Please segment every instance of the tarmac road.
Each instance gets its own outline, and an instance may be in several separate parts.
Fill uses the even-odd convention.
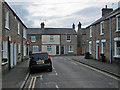
[[[36,72],[32,74],[30,74],[30,76],[27,82],[26,83],[25,88],[29,88],[27,89],[30,90],[31,88],[35,89],[33,88],[118,88],[118,80],[115,78],[107,74],[102,73],[98,71],[88,67],[76,62],[71,59],[67,57],[64,57],[60,56],[58,57],[52,57],[53,67],[53,71],[51,72],[44,71],[40,72]]]

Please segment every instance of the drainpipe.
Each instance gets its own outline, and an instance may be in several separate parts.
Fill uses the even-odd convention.
[[[109,52],[110,56],[110,63],[112,63],[112,60],[111,55],[112,57],[111,52],[111,18],[109,18],[109,30],[110,34],[109,32],[110,36],[109,34],[110,42],[110,46],[109,50],[110,54]]]

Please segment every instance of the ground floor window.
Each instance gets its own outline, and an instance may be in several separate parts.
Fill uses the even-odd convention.
[[[21,44],[18,44],[18,53],[21,53]]]
[[[92,54],[92,43],[93,42],[89,41],[89,53]]]
[[[52,47],[53,46],[49,45],[47,47],[47,52],[51,52],[52,51]]]
[[[7,41],[3,41],[2,48],[2,58],[8,58],[8,42]]]
[[[101,53],[103,54],[106,47],[106,40],[101,40]]]
[[[39,52],[39,46],[33,46],[33,53],[38,52]]]
[[[24,45],[24,56],[26,56],[26,45]]]
[[[70,45],[69,47],[69,51],[67,52],[74,52],[74,46]]]
[[[120,38],[116,38],[114,39],[115,43],[115,47],[114,45],[115,49],[115,53],[114,51],[116,57],[120,57]]]

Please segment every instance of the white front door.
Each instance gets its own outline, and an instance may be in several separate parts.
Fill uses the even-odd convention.
[[[11,43],[10,46],[10,67],[13,67],[13,54],[14,56],[13,51],[13,43]]]
[[[16,55],[17,55],[16,52],[17,54],[16,49],[16,42],[14,45],[14,65],[16,65],[16,58],[17,60]]]

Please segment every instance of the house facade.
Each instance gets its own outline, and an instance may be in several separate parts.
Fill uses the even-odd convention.
[[[20,19],[10,7],[6,2],[2,2],[1,5],[2,3],[2,9],[1,7],[2,11],[2,38],[1,36],[2,42],[2,66],[3,70],[6,69],[10,69],[16,66],[18,62],[23,61],[23,59],[27,58],[27,32],[26,30],[27,28]]]
[[[72,28],[44,28],[45,24],[43,23],[41,23],[41,28],[33,28],[28,29],[28,34],[27,36],[30,43],[30,51],[34,52],[38,52],[42,51],[43,52],[47,52],[51,55],[76,55],[77,53],[77,36],[76,31]]]
[[[98,60],[100,60],[102,53],[106,58],[107,62],[111,62],[109,63],[113,62],[111,61],[116,62],[119,58],[120,60],[120,37],[119,22],[120,22],[119,18],[120,12],[120,8],[117,8],[117,9],[113,11],[113,9],[109,8],[108,9],[106,5],[106,8],[103,8],[102,11],[102,17],[96,21],[86,28],[86,36],[87,48],[87,52],[89,52],[90,53],[92,58]]]

